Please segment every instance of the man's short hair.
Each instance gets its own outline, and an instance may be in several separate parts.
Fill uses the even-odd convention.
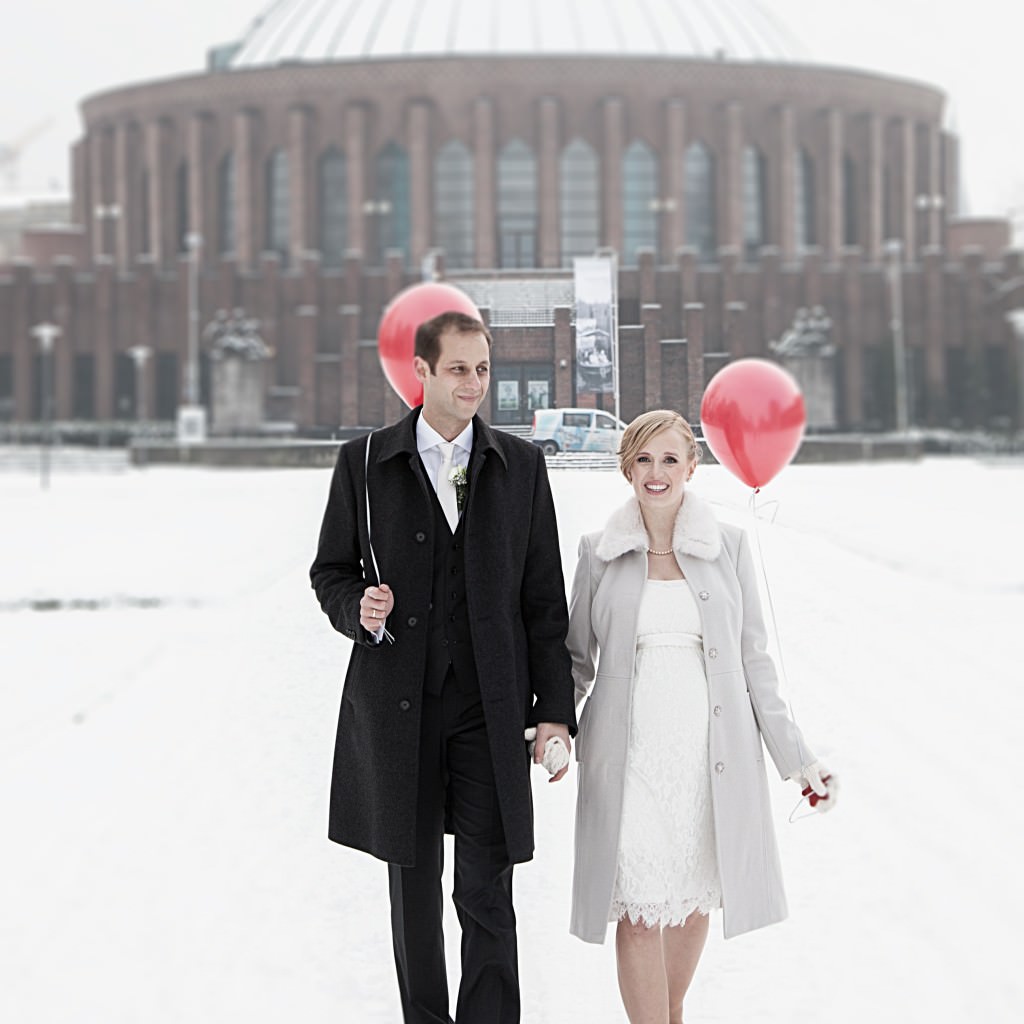
[[[447,331],[459,334],[479,334],[484,336],[490,349],[493,343],[492,338],[485,324],[478,319],[458,311],[446,311],[420,324],[416,331],[414,345],[414,355],[424,360],[428,365],[432,374],[436,372],[436,367],[440,352],[440,339]]]

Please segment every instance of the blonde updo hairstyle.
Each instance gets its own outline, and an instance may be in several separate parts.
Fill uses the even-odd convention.
[[[687,443],[687,459],[699,463],[702,456],[702,451],[688,422],[677,412],[670,410],[652,410],[638,416],[628,425],[623,433],[618,453],[620,470],[626,479],[630,481],[630,471],[636,459],[654,436],[665,430],[674,429],[681,433]]]

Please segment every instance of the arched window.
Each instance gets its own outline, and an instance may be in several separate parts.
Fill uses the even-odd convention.
[[[266,162],[265,173],[265,249],[279,254],[282,265],[286,265],[288,260],[289,238],[289,171],[288,156],[284,148],[277,148]]]
[[[407,151],[392,140],[379,152],[376,163],[376,198],[367,207],[368,212],[376,221],[376,230],[370,230],[376,244],[375,262],[383,263],[389,250],[400,250],[405,261],[409,261],[411,228],[409,162]]]
[[[531,150],[522,140],[513,139],[500,151],[498,162],[498,212],[499,262],[502,267],[536,267],[537,202],[537,177],[536,160]]]
[[[177,244],[179,253],[188,251],[186,239],[190,230],[189,205],[189,171],[188,164],[184,161],[178,165],[176,173],[176,214]]]
[[[653,150],[642,141],[634,140],[625,151],[623,159],[623,264],[635,265],[638,248],[652,248],[658,252],[658,206],[659,186],[657,160]]]
[[[684,156],[684,177],[686,244],[696,249],[700,260],[709,261],[716,259],[717,249],[715,167],[714,156],[703,142],[695,141],[686,148]]]
[[[344,253],[348,244],[347,167],[345,156],[335,147],[331,146],[320,159],[318,169],[319,246],[323,267],[338,267],[342,265]]]
[[[571,266],[573,257],[592,255],[599,244],[600,204],[599,163],[596,152],[589,144],[576,137],[563,150],[560,161],[561,262],[563,266]]]
[[[766,244],[767,237],[766,222],[766,161],[759,149],[753,146],[745,146],[743,153],[743,212],[744,252],[748,260],[756,259],[762,246]]]
[[[804,249],[817,244],[815,167],[810,154],[802,148],[796,152],[794,162],[794,198],[795,238],[797,249]]]
[[[442,147],[436,156],[434,180],[434,211],[436,244],[444,251],[446,266],[453,268],[472,267],[474,262],[474,207],[475,200],[473,156],[461,141],[452,139]]]
[[[843,244],[847,246],[854,246],[859,244],[858,220],[859,207],[857,191],[857,179],[855,163],[849,155],[845,155],[843,162],[842,185],[843,223]]]
[[[236,171],[233,153],[228,152],[219,163],[218,170],[217,202],[218,218],[218,239],[219,251],[223,254],[230,254],[235,251],[236,241]]]

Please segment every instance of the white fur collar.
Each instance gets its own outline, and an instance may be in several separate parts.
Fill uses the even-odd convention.
[[[673,548],[675,552],[708,560],[716,560],[721,550],[721,533],[716,519],[709,504],[687,489],[676,519],[673,532]],[[630,551],[646,551],[649,541],[637,499],[633,496],[610,516],[594,553],[603,561],[610,561]]]

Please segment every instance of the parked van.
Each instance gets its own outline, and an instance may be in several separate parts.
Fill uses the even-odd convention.
[[[526,437],[541,447],[547,456],[562,451],[570,451],[617,452],[621,432],[626,425],[609,413],[593,409],[579,408],[535,409],[531,431]]]

